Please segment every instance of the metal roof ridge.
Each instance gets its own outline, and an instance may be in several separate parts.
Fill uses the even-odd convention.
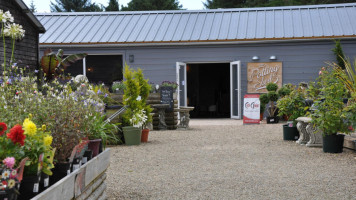
[[[326,8],[349,7],[355,7],[356,3],[341,3],[339,4],[327,4],[311,5],[291,6],[269,7],[242,8],[229,8],[213,9],[191,10],[165,10],[143,11],[116,11],[94,12],[62,12],[40,13],[33,13],[37,16],[50,15],[58,15],[56,16],[65,15],[122,15],[126,15],[130,14],[134,15],[136,14],[140,15],[145,14],[162,14],[185,13],[206,13],[227,12],[231,12],[235,11],[236,12],[258,11],[262,11],[285,10],[305,9]]]

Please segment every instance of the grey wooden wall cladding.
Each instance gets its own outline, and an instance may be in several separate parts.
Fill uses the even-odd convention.
[[[29,66],[33,68],[37,67],[39,58],[38,57],[38,52],[39,32],[37,28],[31,21],[23,12],[19,6],[12,0],[0,0],[0,9],[4,11],[10,11],[10,12],[14,18],[14,22],[18,24],[22,25],[25,30],[25,37],[20,41],[16,41],[15,51],[14,55],[15,61],[19,63],[20,66]],[[7,61],[9,61],[11,56],[11,44],[10,39],[7,39],[6,45]],[[2,64],[4,59],[3,58],[3,50],[2,39],[1,37],[0,54],[0,63]]]

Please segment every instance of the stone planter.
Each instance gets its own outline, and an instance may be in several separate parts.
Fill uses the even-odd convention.
[[[31,199],[34,200],[51,200],[60,198],[61,199],[106,199],[106,195],[105,191],[106,187],[105,181],[106,177],[106,171],[109,166],[110,162],[110,149],[106,149],[105,151],[93,158],[85,164],[53,185],[48,188],[43,192]]]

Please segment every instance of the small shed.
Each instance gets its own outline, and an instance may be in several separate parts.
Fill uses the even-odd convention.
[[[124,63],[143,69],[146,76],[154,83],[160,83],[164,81],[174,81],[178,83],[179,105],[192,106],[196,108],[192,113],[192,117],[218,117],[241,118],[243,97],[246,93],[263,93],[267,82],[275,82],[280,85],[288,83],[296,84],[303,81],[307,82],[315,79],[321,67],[325,66],[325,61],[335,61],[335,57],[331,50],[334,46],[334,39],[340,39],[346,55],[352,57],[356,54],[356,7],[356,3],[343,4],[256,8],[198,10],[118,12],[60,13],[35,14],[38,18],[48,31],[40,36],[40,47],[42,51],[49,47],[55,49],[62,48],[67,54],[85,52],[90,55],[82,62],[70,69],[77,73],[86,73],[90,80],[106,80],[110,81],[123,79],[120,72]]]
[[[20,66],[29,66],[35,68],[38,66],[39,60],[39,33],[45,33],[45,29],[39,21],[22,0],[0,0],[0,9],[4,11],[4,12],[9,11],[14,18],[14,23],[21,24],[25,32],[25,36],[23,40],[15,42],[15,52],[14,54],[16,62],[18,62]],[[6,45],[7,60],[10,60],[12,47],[11,43],[8,39]],[[1,41],[0,55],[3,55],[3,46]],[[3,63],[3,56],[0,56],[0,63]]]

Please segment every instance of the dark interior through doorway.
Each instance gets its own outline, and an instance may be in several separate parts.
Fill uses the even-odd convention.
[[[230,63],[210,63],[208,64],[187,64],[187,102],[188,106],[193,106],[196,108],[190,112],[192,118],[230,118]]]

